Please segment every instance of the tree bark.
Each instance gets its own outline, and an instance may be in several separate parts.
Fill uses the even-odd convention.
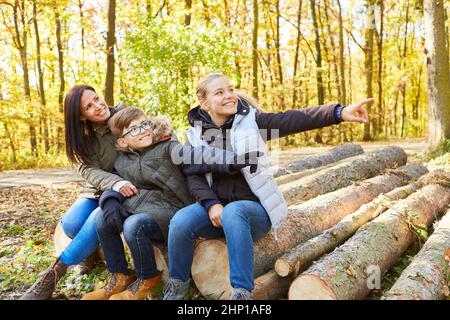
[[[344,48],[343,29],[343,25],[342,10],[340,2],[340,0],[337,0],[337,2],[339,10],[339,64],[340,72],[339,83],[341,88],[342,96],[342,100],[339,102],[345,105],[347,102],[346,92],[345,79],[345,65]]]
[[[107,69],[105,81],[105,87],[104,94],[105,102],[110,106],[114,106],[114,83],[115,63],[114,46],[116,42],[115,31],[116,7],[116,0],[109,0],[108,15],[108,22],[107,41],[106,45],[107,63]]]
[[[41,113],[44,133],[43,134],[44,146],[46,155],[50,150],[49,139],[48,120],[47,118],[46,103],[44,87],[44,82],[41,61],[40,39],[39,30],[37,19],[37,15],[36,0],[33,0],[33,22],[36,40],[37,69],[38,73],[39,94],[41,107]]]
[[[439,300],[444,299],[449,296],[448,279],[450,272],[450,210],[448,210],[437,226],[433,233],[425,243],[420,252],[416,255],[391,288],[382,298],[389,300]]]
[[[58,67],[59,73],[60,85],[58,93],[58,102],[59,112],[63,115],[64,111],[63,110],[63,100],[65,89],[64,63],[63,47],[61,33],[61,21],[59,12],[59,8],[55,8],[56,35],[57,46],[58,52]],[[59,124],[57,130],[57,149],[59,153],[63,146],[63,128],[61,124]]]
[[[330,167],[337,164],[341,160],[355,156],[364,153],[364,152],[360,145],[354,144],[342,144],[344,145],[339,145],[324,153],[314,156],[308,156],[292,162],[288,164],[285,168],[281,167],[277,168],[274,174],[278,184],[282,184],[290,182]]]
[[[252,46],[252,95],[256,98],[258,98],[258,46],[257,42],[258,38],[258,0],[253,0],[253,23]]]
[[[320,38],[318,24],[317,20],[315,4],[315,0],[310,0],[312,20],[313,20],[313,24],[315,36],[315,40],[316,54],[315,58],[316,66],[316,78],[317,84],[318,100],[318,104],[320,105],[324,104],[324,92],[322,74],[322,58],[321,53]]]
[[[286,201],[289,205],[310,199],[322,194],[336,190],[350,185],[353,181],[358,180],[366,179],[374,176],[386,169],[405,164],[407,159],[407,155],[401,148],[393,146],[381,149],[349,159],[338,165],[328,169],[322,170],[317,173],[283,185],[279,187],[283,192]]]
[[[366,42],[364,51],[365,55],[365,62],[366,84],[366,97],[372,97],[373,95],[372,83],[373,77],[373,50],[374,30],[373,21],[374,13],[373,4],[373,0],[367,0],[367,17],[366,36]],[[363,141],[368,141],[372,140],[370,129],[370,123],[366,123],[364,126],[364,130]],[[371,105],[369,102],[366,107],[368,114],[371,114]]]
[[[425,42],[427,61],[428,85],[429,123],[429,142],[431,146],[436,146],[444,140],[450,138],[450,83],[448,53],[445,25],[444,4],[444,0],[424,0],[424,9]]]
[[[301,244],[287,252],[276,261],[275,266],[275,270],[277,274],[283,277],[293,273],[297,275],[300,272],[304,271],[312,262],[326,253],[329,252],[349,238],[363,225],[372,220],[388,209],[395,201],[405,198],[425,185],[419,178],[419,181],[411,183],[405,186],[399,187],[387,193],[377,197],[369,203],[362,206],[356,211],[339,222],[318,236],[307,241]],[[437,175],[433,172],[421,177],[430,180]],[[427,172],[426,168],[422,167],[423,173]]]
[[[404,185],[412,178],[419,176],[416,166],[406,166],[393,171],[389,174],[379,176],[363,181],[360,185],[356,185],[323,195],[299,205],[290,207],[287,219],[277,230],[278,240],[275,240],[273,229],[261,239],[254,243],[254,276],[258,277],[273,268],[275,260],[292,247],[317,235],[337,223],[344,217],[358,209],[361,205],[370,201],[378,195],[389,191],[399,186]],[[208,240],[199,242],[194,253],[193,263],[191,271],[194,282],[203,296],[218,299],[222,294],[225,299],[231,289],[229,278],[229,270],[227,248],[224,239]]]
[[[332,299],[345,300],[362,299],[367,295],[376,283],[372,277],[373,272],[380,276],[393,267],[396,262],[410,245],[414,242],[415,236],[411,229],[418,225],[429,226],[436,217],[437,213],[444,211],[450,202],[450,189],[439,185],[428,185],[400,202],[377,218],[364,226],[347,242],[320,260],[294,280],[289,290],[289,299]]]

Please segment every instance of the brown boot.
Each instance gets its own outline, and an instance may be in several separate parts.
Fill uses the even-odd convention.
[[[113,273],[110,280],[106,285],[101,288],[89,293],[85,294],[80,300],[108,300],[111,296],[124,290],[136,279],[134,274],[127,275],[120,273]]]
[[[39,278],[32,287],[29,288],[24,295],[19,298],[19,300],[47,300],[51,298],[52,294],[56,287],[56,285],[60,278],[66,273],[68,265],[65,264],[58,258],[51,266],[42,273],[41,273]]]
[[[128,287],[127,290],[121,292],[113,295],[108,300],[143,300],[149,296],[152,292],[154,288],[158,286],[161,282],[161,275],[158,275],[148,279],[139,278]]]
[[[75,266],[79,271],[80,274],[82,275],[90,273],[95,266],[97,261],[99,261],[99,249],[97,248],[92,254]]]

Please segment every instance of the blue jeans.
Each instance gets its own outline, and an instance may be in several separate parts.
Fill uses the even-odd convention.
[[[98,201],[91,199],[79,199],[70,207],[61,220],[62,227],[66,235],[73,239],[71,242],[60,255],[60,258],[62,262],[68,265],[76,265],[93,253],[98,246],[99,242],[95,226],[95,217],[98,206]]]
[[[132,215],[125,220],[123,226],[123,234],[126,242],[131,252],[135,267],[136,277],[143,279],[148,279],[155,276],[159,273],[157,269],[152,243],[152,241],[164,241],[162,232],[155,220],[149,214],[143,213],[138,213]],[[100,210],[96,217],[96,222],[97,230],[100,241],[105,257],[108,271],[112,273],[119,273],[128,274],[129,271],[124,249],[120,234],[112,232],[107,226],[104,219],[103,212]]]
[[[198,236],[210,239],[225,237],[228,251],[230,272],[230,282],[233,288],[242,288],[252,291],[254,287],[253,257],[253,241],[260,239],[270,230],[271,224],[268,214],[259,202],[246,200],[230,202],[224,208],[222,214],[222,228],[217,228],[212,225],[207,210],[197,202],[178,211],[172,219],[169,228],[168,251],[169,277],[183,281],[188,281],[193,258],[195,240]]]

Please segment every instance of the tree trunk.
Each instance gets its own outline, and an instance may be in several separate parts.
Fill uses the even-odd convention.
[[[310,199],[322,194],[336,190],[350,185],[353,181],[365,179],[369,178],[381,173],[383,170],[405,164],[407,159],[407,155],[401,148],[393,146],[381,149],[349,159],[338,165],[328,169],[322,170],[317,173],[283,185],[279,187],[283,192],[286,201],[289,205]]]
[[[310,0],[312,18],[313,22],[315,36],[316,58],[315,56],[316,68],[316,79],[317,83],[318,101],[319,106],[324,104],[324,92],[322,74],[322,58],[321,53],[320,38],[318,24],[317,20],[315,4],[315,0]]]
[[[58,54],[58,66],[60,82],[60,85],[58,93],[58,100],[59,112],[63,115],[64,111],[63,110],[63,100],[65,89],[64,64],[64,60],[63,47],[61,33],[61,21],[59,13],[58,8],[55,8],[56,35]],[[62,124],[58,124],[57,133],[57,149],[59,153],[63,146],[63,128]]]
[[[347,102],[346,92],[345,79],[345,63],[344,50],[343,29],[342,9],[341,7],[340,0],[337,0],[337,2],[339,10],[339,60],[340,74],[339,81],[341,89],[342,95],[342,100],[339,102],[345,105]]]
[[[377,48],[378,52],[378,73],[377,77],[378,91],[378,99],[377,104],[378,106],[377,123],[375,132],[376,136],[379,136],[381,132],[381,128],[383,128],[384,119],[382,109],[383,111],[383,82],[382,84],[383,76],[383,48],[384,26],[384,0],[379,0],[380,8],[380,30],[378,36]]]
[[[285,277],[281,277],[276,274],[274,270],[272,270],[267,273],[255,279],[255,287],[253,291],[253,300],[273,300],[278,299],[283,296],[287,293],[290,285],[295,278],[291,276]]]
[[[185,10],[186,10],[184,18],[184,24],[185,26],[189,26],[191,23],[191,19],[192,15],[191,14],[192,4],[192,0],[185,0]]]
[[[419,176],[416,166],[406,166],[393,171],[393,173],[379,176],[366,180],[359,185],[351,186],[316,198],[299,205],[290,207],[287,219],[277,230],[278,240],[275,240],[273,229],[261,239],[254,243],[254,276],[258,277],[273,268],[275,260],[292,247],[317,235],[335,224],[344,217],[358,209],[361,205],[370,201],[380,193],[384,193],[407,183],[409,179]],[[208,240],[199,242],[194,253],[193,263],[191,271],[194,282],[203,296],[218,299],[222,293],[226,293],[224,298],[231,289],[229,278],[229,270],[227,248],[224,239]]]
[[[428,86],[429,122],[429,141],[431,146],[436,146],[444,140],[450,138],[450,83],[448,53],[445,25],[444,4],[444,0],[424,0],[424,9],[425,41],[427,60]]]
[[[344,145],[339,145],[324,153],[314,156],[307,156],[291,162],[284,168],[278,168],[274,175],[275,176],[278,184],[282,184],[290,182],[332,166],[337,164],[341,160],[364,153],[364,152],[360,145],[354,144],[342,144]]]
[[[105,87],[104,94],[105,102],[110,106],[114,106],[114,83],[115,63],[114,46],[116,41],[115,34],[116,5],[116,0],[109,0],[108,15],[108,21],[107,42],[106,46],[107,60],[107,69],[105,81]]]
[[[252,47],[252,95],[256,98],[258,98],[258,46],[257,42],[258,38],[258,0],[253,0],[253,24]]]
[[[399,187],[383,195],[380,195],[369,203],[362,206],[356,211],[318,236],[309,240],[287,252],[275,262],[275,271],[281,276],[286,276],[293,273],[297,275],[298,273],[303,271],[314,261],[326,253],[329,252],[349,238],[363,225],[372,220],[385,211],[392,205],[394,201],[405,198],[425,185],[426,184],[420,181],[411,183],[406,186]],[[436,176],[434,172],[421,177],[429,180]],[[422,166],[422,171],[418,167],[418,172],[427,172],[426,168]]]
[[[324,257],[303,273],[293,282],[289,290],[289,299],[332,299],[345,300],[362,299],[369,293],[371,289],[378,288],[379,277],[394,266],[396,262],[414,241],[416,235],[410,230],[420,225],[429,226],[436,217],[437,213],[444,211],[450,201],[450,189],[439,185],[428,185],[400,202],[380,216],[360,229],[351,239],[328,255]]]
[[[45,94],[44,87],[44,82],[42,69],[41,62],[40,39],[39,30],[37,19],[37,15],[36,0],[33,0],[33,21],[36,40],[37,67],[38,75],[39,91],[39,95],[40,99],[42,120],[44,133],[43,132],[44,146],[45,152],[47,155],[50,149],[49,142],[49,135],[47,115]]]
[[[301,35],[300,28],[301,23],[302,5],[302,0],[299,0],[297,14],[297,31],[296,44],[294,61],[293,82],[293,89],[292,108],[296,109],[297,107],[298,96],[297,95],[298,90],[297,87],[298,83],[297,79],[297,75],[299,62],[300,40]]]
[[[367,15],[366,36],[366,41],[364,53],[365,53],[365,62],[366,84],[366,97],[372,97],[373,95],[372,83],[373,77],[373,52],[374,30],[373,19],[374,15],[373,0],[367,0]],[[366,123],[364,126],[364,130],[363,141],[368,141],[372,140],[370,129],[370,123]],[[366,107],[368,114],[371,114],[371,104],[367,104]]]
[[[384,296],[384,299],[391,300],[439,300],[444,299],[449,296],[448,279],[450,272],[450,210],[447,210],[447,212],[441,220],[432,234],[425,243],[420,252],[416,255],[391,288]]]

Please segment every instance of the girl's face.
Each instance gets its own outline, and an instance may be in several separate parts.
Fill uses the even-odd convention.
[[[207,86],[207,92],[206,97],[200,102],[200,106],[209,113],[214,123],[218,124],[222,124],[229,118],[237,112],[237,103],[238,99],[236,94],[234,92],[234,88],[226,77],[221,77],[212,80]]]
[[[80,120],[85,121],[83,120],[88,120],[95,123],[100,123],[104,122],[108,120],[110,116],[110,112],[108,107],[104,100],[99,97],[96,93],[90,90],[85,90],[81,96],[81,100],[80,111],[81,111]]]

